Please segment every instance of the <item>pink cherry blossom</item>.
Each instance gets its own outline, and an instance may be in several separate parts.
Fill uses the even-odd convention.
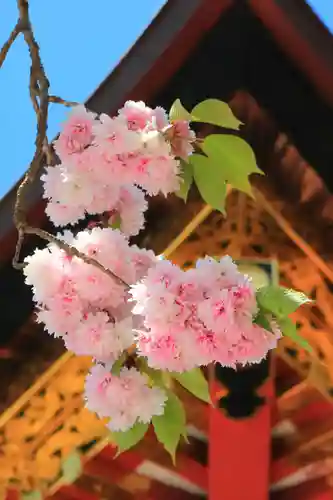
[[[90,355],[101,361],[113,361],[133,343],[133,329],[140,327],[140,320],[133,321],[126,286],[96,267],[76,257],[71,257],[53,244],[42,250],[36,250],[34,254],[26,258],[24,272],[27,284],[33,287],[34,299],[38,308],[37,317],[39,322],[43,322],[50,334],[63,337],[67,348],[79,355]],[[147,272],[148,268],[156,264],[156,258],[153,253],[130,246],[127,239],[120,231],[107,228],[94,227],[90,230],[81,231],[75,237],[68,230],[61,238],[85,255],[93,258],[128,284],[133,284]]]
[[[198,365],[192,355],[193,354],[192,350],[183,349],[183,346],[180,339],[168,333],[159,335],[154,337],[143,331],[139,331],[136,340],[139,355],[146,357],[150,367],[157,369],[178,372],[184,372],[192,369]]]
[[[150,130],[142,134],[142,138],[146,154],[154,157],[158,157],[163,156],[168,157],[171,153],[171,144],[165,140],[164,135],[160,131],[156,130]]]
[[[94,143],[109,155],[114,155],[134,152],[140,149],[142,142],[140,134],[128,128],[126,120],[120,116],[112,118],[105,114],[101,114],[98,121],[96,121],[93,128],[94,136]]]
[[[85,218],[86,214],[83,207],[77,206],[68,205],[64,205],[58,202],[49,201],[46,206],[45,211],[46,214],[55,226],[64,226],[68,224],[74,224],[81,220]]]
[[[112,223],[118,216],[120,220],[120,230],[127,236],[133,236],[139,233],[139,232],[144,226],[144,214],[148,207],[144,192],[134,185],[125,185],[120,188],[118,200],[114,205],[110,214],[110,223]]]
[[[119,116],[126,118],[128,128],[133,131],[144,130],[151,121],[153,116],[152,109],[145,105],[146,104],[142,101],[137,102],[133,101],[127,101],[122,109],[118,110]]]
[[[266,356],[269,350],[275,349],[277,346],[277,342],[281,337],[281,332],[277,329],[273,332],[268,331],[261,327],[255,324],[250,324],[248,328],[243,330],[240,340],[227,350],[225,349],[220,350],[219,355],[219,362],[223,365],[235,368],[239,365],[243,365],[256,363],[260,363]]]
[[[115,321],[107,312],[96,312],[85,315],[77,329],[64,337],[66,348],[78,355],[83,355],[92,356],[102,362],[113,362],[118,359],[122,352],[130,347],[134,341],[132,321],[131,317],[127,317],[120,321]]]
[[[55,167],[47,167],[45,175],[42,176],[42,181],[44,181],[45,197],[50,198],[65,205],[88,206],[92,203],[93,197],[93,190],[89,187],[89,183],[87,177],[82,178],[81,172],[80,172],[75,169],[62,164]]]
[[[95,215],[109,213],[118,214],[119,210],[123,213],[121,229],[128,235],[135,235],[144,225],[143,213],[148,206],[136,186],[143,188],[150,195],[167,194],[178,191],[180,184],[180,157],[184,158],[192,152],[192,143],[195,137],[187,122],[180,122],[170,125],[167,113],[160,106],[152,110],[142,102],[127,101],[116,117],[111,117],[105,114],[98,116],[86,110],[85,106],[76,106],[68,118],[59,137],[55,142],[55,148],[62,162],[54,167],[47,167],[41,179],[44,186],[44,197],[48,200],[46,213],[55,225],[74,224],[89,214]],[[124,203],[125,192],[130,200]]]
[[[130,429],[136,422],[149,423],[152,417],[163,414],[164,410],[164,405],[167,399],[166,392],[157,387],[149,387],[148,382],[148,378],[134,368],[123,368],[118,376],[112,375],[107,369],[100,365],[95,365],[92,369],[86,380],[85,390],[87,408],[96,413],[101,418],[109,417],[110,419],[108,426],[112,431],[125,431]]]
[[[187,121],[175,121],[165,132],[166,136],[170,142],[174,156],[181,158],[185,160],[193,151],[193,144],[196,138],[195,132],[191,130]]]
[[[143,248],[139,248],[139,247],[135,245],[131,245],[131,262],[134,267],[135,271],[135,283],[143,279],[147,274],[149,269],[155,266],[159,260],[155,254],[152,250],[147,250]]]
[[[54,143],[55,149],[61,160],[66,161],[71,156],[81,152],[91,143],[93,135],[93,126],[95,118],[95,114],[86,110],[85,106],[79,105],[74,107],[63,127],[63,129],[58,139]]]
[[[160,192],[166,196],[170,193],[176,192],[180,186],[180,176],[179,178],[180,170],[179,161],[170,155],[168,156],[146,157],[141,167],[145,167],[142,171],[142,175],[139,176],[139,184],[151,195],[156,195]]]
[[[165,110],[161,107],[156,107],[156,108],[152,110],[152,128],[158,130],[163,131],[169,124],[169,120],[168,115]]]
[[[234,366],[251,362],[259,362],[275,344],[281,333],[276,329],[273,334],[253,323],[257,312],[255,290],[249,278],[238,272],[237,267],[230,258],[226,257],[218,261],[208,258],[199,261],[196,268],[186,272],[167,261],[161,261],[148,270],[147,277],[140,282],[132,286],[131,292],[135,303],[133,313],[143,316],[145,328],[137,333],[137,343],[140,354],[146,356],[151,367],[178,371],[182,371],[213,362],[218,362],[228,366]]]
[[[45,212],[56,226],[69,224],[73,224],[82,219],[88,214],[96,214],[110,212],[110,220],[112,224],[112,216],[120,216],[122,231],[128,236],[136,235],[144,226],[144,214],[148,205],[143,191],[133,185],[115,186],[108,185],[100,186],[97,179],[94,179],[93,174],[83,175],[74,167],[67,168],[62,165],[54,167],[48,167],[42,178],[44,185],[44,196],[49,199]]]
[[[92,147],[77,155],[75,161],[46,168],[41,179],[44,185],[44,197],[48,200],[46,212],[55,225],[63,225],[72,224],[84,218],[86,214],[102,214],[106,212],[123,213],[123,229],[127,235],[135,235],[144,225],[143,214],[147,207],[144,196],[133,183],[141,186],[151,195],[161,192],[166,195],[178,189],[180,184],[179,173],[179,163],[171,156],[155,156],[147,152],[142,153],[124,153],[120,155],[110,156],[108,152],[100,148]],[[124,202],[126,196],[128,201]]]

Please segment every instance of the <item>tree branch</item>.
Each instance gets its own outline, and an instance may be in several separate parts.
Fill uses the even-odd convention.
[[[19,21],[12,31],[8,39],[4,44],[1,49],[0,54],[0,68],[1,68],[5,60],[10,49],[17,37],[20,33],[21,32],[20,28],[20,24]]]
[[[54,152],[47,139],[48,113],[49,103],[57,103],[69,107],[76,105],[78,103],[66,101],[59,96],[49,96],[49,82],[42,62],[39,46],[35,38],[30,18],[28,0],[17,0],[17,4],[19,16],[18,21],[7,41],[3,46],[0,53],[0,68],[5,60],[10,49],[18,35],[22,34],[29,51],[30,59],[30,73],[29,90],[31,102],[36,115],[37,125],[35,144],[35,151],[29,167],[17,191],[13,219],[18,232],[18,238],[13,261],[13,268],[20,269],[24,268],[24,263],[20,263],[20,256],[25,234],[33,234],[50,243],[56,244],[61,249],[71,256],[79,258],[86,263],[94,266],[128,289],[129,285],[111,271],[105,268],[97,261],[80,252],[75,248],[44,230],[30,226],[27,221],[26,195],[30,185],[34,182],[39,171],[43,167],[45,159],[51,164],[54,158]]]
[[[74,101],[67,101],[63,99],[60,97],[51,95],[49,98],[48,97],[49,103],[55,103],[63,105],[66,107],[72,107],[78,105],[78,103]]]
[[[37,129],[35,143],[35,152],[33,158],[22,182],[18,189],[14,212],[14,222],[18,230],[23,229],[26,224],[26,214],[25,199],[27,190],[35,179],[37,174],[43,163],[44,157],[44,146],[46,138],[48,114],[48,98],[49,82],[44,69],[41,59],[39,47],[34,36],[29,15],[29,6],[27,0],[17,0],[19,15],[19,24],[29,51],[31,63],[30,72],[30,81],[29,86],[30,96],[37,118]]]

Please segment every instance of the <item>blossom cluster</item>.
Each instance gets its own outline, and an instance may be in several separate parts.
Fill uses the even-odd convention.
[[[274,349],[281,334],[279,330],[272,325],[272,333],[254,323],[257,312],[256,291],[248,277],[238,272],[237,265],[227,256],[218,261],[212,258],[199,259],[195,268],[185,272],[168,261],[160,261],[149,270],[146,278],[132,287],[131,293],[136,304],[132,312],[144,318],[144,328],[137,335],[137,346],[141,355],[146,357],[150,366],[156,368],[181,372],[214,362],[233,367],[261,361],[270,349]]]
[[[57,226],[62,226],[75,223],[89,214],[109,213],[111,217],[116,215],[120,218],[122,231],[129,236],[137,234],[144,225],[143,214],[147,207],[145,192],[152,196],[161,192],[165,195],[178,190],[180,185],[179,157],[186,157],[192,152],[192,142],[196,138],[186,122],[181,121],[171,124],[165,111],[161,108],[151,109],[142,102],[128,101],[114,118],[105,114],[97,115],[89,111],[83,106],[75,106],[59,137],[54,144],[60,163],[54,167],[47,167],[42,179],[44,186],[44,197],[48,200],[46,212],[52,222]]]
[[[26,259],[24,271],[27,283],[33,287],[34,299],[38,306],[37,319],[44,323],[49,333],[63,338],[68,349],[79,355],[90,355],[98,361],[112,363],[134,342],[133,329],[139,325],[139,321],[133,322],[134,317],[131,313],[131,305],[128,300],[128,288],[125,284],[133,284],[145,276],[148,270],[156,261],[154,253],[129,244],[125,236],[117,229],[95,227],[90,230],[81,231],[75,236],[67,231],[63,238],[67,243],[89,257],[93,257],[97,262],[120,278],[123,282],[112,277],[93,265],[85,263],[82,259],[70,256],[53,244],[42,250],[36,250],[34,254]]]
[[[157,259],[153,253],[129,244],[128,237],[135,235],[144,227],[144,213],[148,207],[145,195],[168,194],[180,188],[180,158],[186,158],[191,152],[195,134],[190,130],[188,122],[179,120],[171,123],[166,112],[160,107],[153,109],[140,102],[127,101],[114,117],[92,113],[83,106],[75,106],[54,145],[60,163],[55,166],[48,166],[42,176],[44,196],[47,200],[46,213],[55,226],[74,224],[88,215],[102,215],[110,227],[119,224],[121,231],[91,226],[75,235],[69,232],[60,237],[83,254],[94,259],[113,276],[75,256],[69,255],[55,245],[51,245],[27,258],[25,270],[26,283],[32,286],[35,301],[38,307],[37,320],[44,323],[49,333],[62,338],[67,348],[78,355],[91,355],[96,363],[86,383],[87,405],[101,416],[110,416],[110,427],[114,430],[132,426],[137,420],[144,422],[161,413],[166,396],[161,389],[149,387],[146,378],[135,369],[122,371],[120,377],[110,376],[110,368],[123,352],[135,343],[135,332],[142,327],[142,318],[132,315],[128,292],[129,286],[141,280]],[[139,412],[139,400],[143,409]]]
[[[92,356],[96,363],[87,379],[86,388],[87,406],[101,417],[111,417],[109,427],[113,430],[123,430],[132,426],[137,420],[143,422],[150,421],[152,416],[161,414],[166,397],[164,390],[148,386],[147,378],[134,368],[128,370],[124,367],[119,377],[111,376],[110,368],[126,349],[130,348],[135,341],[134,331],[142,325],[142,319],[132,315],[127,284],[135,283],[146,275],[149,268],[158,261],[153,252],[129,244],[127,238],[117,229],[95,227],[89,230],[81,231],[75,236],[68,231],[62,237],[68,244],[87,256],[92,257],[107,270],[115,274],[119,280],[77,257],[68,255],[53,243],[43,250],[36,250],[32,256],[27,257],[24,271],[26,278],[26,283],[32,286],[35,301],[38,307],[37,320],[43,323],[50,334],[63,338],[66,347],[77,355],[85,355]]]
[[[88,409],[95,412],[101,418],[113,416],[108,425],[111,431],[124,431],[130,428],[137,422],[145,423],[149,423],[152,416],[157,416],[163,414],[166,400],[166,393],[158,387],[150,387],[148,377],[138,371],[134,368],[123,368],[120,372],[119,376],[114,375],[106,368],[100,365],[95,365],[88,376],[86,383],[86,392],[88,396],[87,405]]]
[[[47,202],[46,213],[56,226],[74,224],[88,214],[102,216],[104,227],[90,226],[75,234],[68,231],[58,237],[82,255],[94,260],[97,266],[52,244],[26,258],[24,271],[26,283],[32,287],[37,309],[37,319],[44,324],[49,333],[63,339],[67,348],[77,355],[87,355],[93,358],[94,364],[87,378],[85,393],[88,407],[102,418],[108,417],[111,431],[124,431],[138,422],[148,423],[154,415],[163,415],[167,394],[162,388],[151,385],[147,376],[134,366],[121,368],[119,373],[114,372],[115,363],[130,348],[143,357],[151,368],[181,372],[214,362],[233,367],[259,361],[275,346],[281,333],[273,326],[270,332],[255,324],[257,310],[255,290],[248,278],[239,273],[236,266],[228,256],[218,261],[208,258],[198,261],[196,268],[185,271],[167,261],[159,259],[154,253],[130,244],[129,237],[138,233],[144,225],[144,213],[147,208],[146,195],[167,194],[177,191],[180,185],[180,159],[190,155],[195,137],[186,121],[170,121],[162,108],[151,109],[141,102],[128,101],[115,117],[94,114],[80,106],[74,108],[54,146],[61,163],[53,167],[47,167],[42,179]],[[120,229],[113,229],[119,222]]]

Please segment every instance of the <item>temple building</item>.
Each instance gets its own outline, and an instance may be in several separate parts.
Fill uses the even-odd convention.
[[[275,282],[306,292],[314,301],[312,306],[294,315],[301,334],[314,346],[312,355],[284,337],[275,353],[259,365],[237,371],[216,367],[215,373],[207,373],[214,391],[215,407],[207,405],[178,388],[187,411],[189,443],[180,443],[175,466],[151,433],[134,449],[117,457],[105,425],[84,407],[82,395],[84,379],[92,360],[66,353],[61,340],[50,337],[35,321],[31,293],[20,272],[11,267],[17,237],[12,218],[17,185],[0,201],[0,304],[2,319],[0,342],[0,491],[3,499],[109,500],[200,500],[329,500],[333,495],[333,195],[333,37],[305,0],[169,0],[124,58],[87,101],[87,107],[97,112],[114,113],[128,98],[168,108],[177,97],[188,109],[208,97],[225,100],[242,123],[241,134],[252,146],[265,177],[253,177],[255,200],[232,190],[227,197],[227,218],[204,205],[194,189],[187,204],[175,197],[150,199],[146,228],[136,238],[136,243],[161,254],[187,269],[202,255],[231,255],[258,283]],[[29,219],[35,225],[52,230],[45,216],[40,183],[30,188]],[[40,241],[31,236],[26,242],[22,253],[27,256]]]

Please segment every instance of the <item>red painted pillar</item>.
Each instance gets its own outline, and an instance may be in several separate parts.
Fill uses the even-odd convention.
[[[268,500],[269,496],[270,475],[271,425],[271,403],[274,397],[273,381],[269,377],[259,390],[260,395],[266,397],[266,402],[253,415],[246,418],[238,419],[230,418],[218,408],[211,408],[210,412],[209,449],[209,500]]]
[[[9,488],[6,493],[5,500],[19,500],[20,496],[18,490]]]

